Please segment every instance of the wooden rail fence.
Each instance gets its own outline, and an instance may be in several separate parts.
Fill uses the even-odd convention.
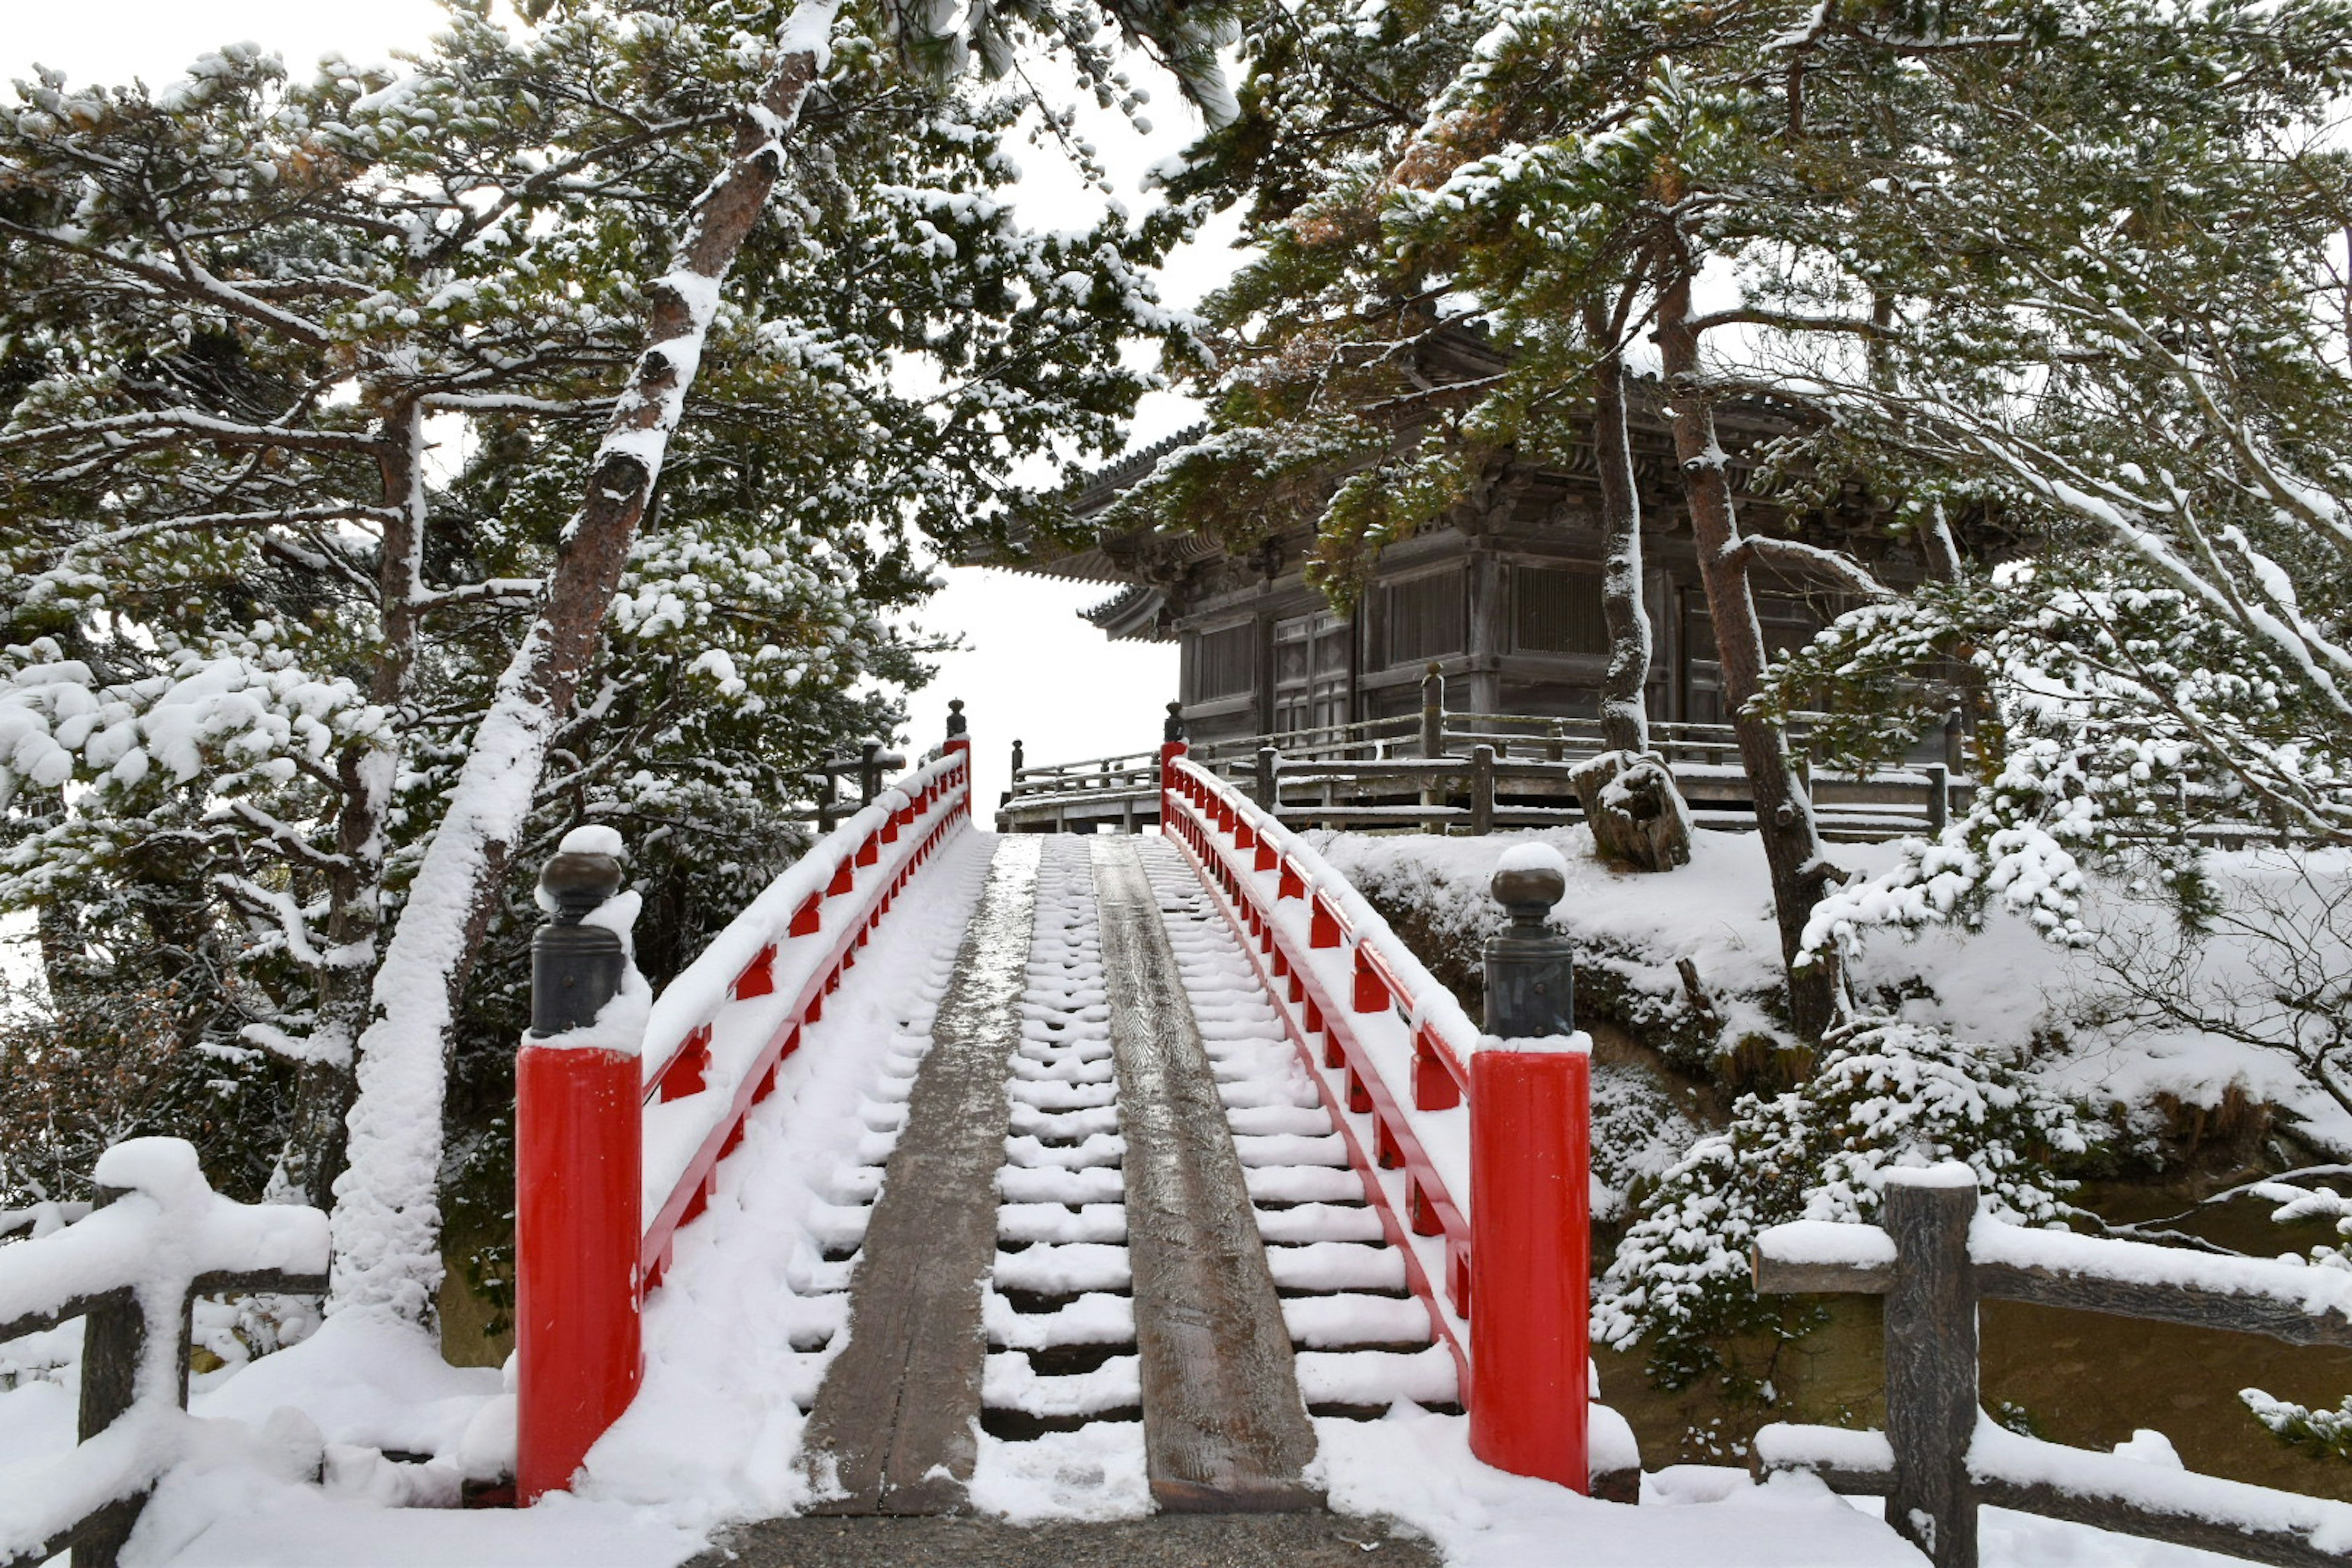
[[[1979,1215],[1974,1173],[1961,1163],[1891,1173],[1880,1225],[1800,1222],[1766,1230],[1754,1250],[1756,1289],[1769,1293],[1857,1292],[1884,1296],[1886,1424],[1883,1432],[1791,1424],[1766,1426],[1754,1442],[1755,1468],[1813,1472],[1839,1491],[1886,1497],[1886,1520],[1940,1568],[1976,1568],[1979,1506],[2000,1506],[2290,1568],[2352,1563],[2352,1505],[2151,1465],[2142,1460],[2044,1442],[1999,1426],[1979,1407],[1976,1303],[1990,1298],[2269,1335],[2296,1344],[2352,1345],[2352,1274],[2283,1261],[2226,1258],[2147,1244],[2016,1227]]]
[[[328,1226],[322,1211],[289,1205],[239,1204],[213,1193],[201,1173],[194,1146],[175,1138],[130,1139],[105,1152],[95,1167],[96,1202],[68,1224],[52,1226],[62,1215],[29,1215],[14,1229],[32,1234],[0,1249],[0,1342],[84,1321],[77,1447],[66,1456],[16,1468],[0,1492],[0,1562],[7,1568],[33,1568],[70,1547],[73,1568],[112,1568],[155,1482],[181,1451],[190,1373],[192,1313],[194,1298],[233,1293],[323,1294],[327,1289]]]
[[[1453,712],[1429,704],[1420,714],[1201,743],[1188,754],[1289,826],[1486,834],[1499,828],[1556,826],[1582,819],[1572,770],[1604,749],[1598,720]],[[1957,723],[1947,725],[1942,761],[1862,774],[1817,766],[1802,750],[1816,716],[1800,714],[1791,721],[1792,739],[1826,838],[1853,840],[1938,832],[1972,791],[1968,747]],[[1002,831],[1135,830],[1159,816],[1158,752],[1136,752],[1062,763],[1032,765],[1015,741],[1011,784],[996,816]],[[1666,761],[1700,826],[1736,828],[1752,826],[1749,790],[1729,725],[1661,722],[1651,726],[1652,750]]]

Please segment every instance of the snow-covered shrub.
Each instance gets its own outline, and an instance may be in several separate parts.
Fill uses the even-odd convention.
[[[1630,1194],[1644,1183],[1654,1181],[1677,1162],[1698,1131],[1654,1073],[1634,1063],[1595,1062],[1591,1080],[1591,1166],[1594,1218],[1607,1224],[1624,1216]]]
[[[2249,1387],[2239,1392],[2241,1400],[2261,1424],[2287,1445],[2318,1456],[2352,1458],[2352,1394],[2333,1409],[2316,1409],[2305,1405],[2275,1397],[2260,1389]],[[2284,1181],[2263,1183],[2252,1189],[2254,1194],[2281,1204],[2271,1217],[2281,1225],[2313,1219],[2333,1219],[2340,1241],[2312,1247],[2307,1257],[2314,1267],[2352,1271],[2352,1198],[2326,1188],[2306,1187]]]
[[[1648,1341],[1652,1376],[1672,1388],[1722,1369],[1738,1385],[1734,1339],[1759,1331],[1777,1340],[1801,1332],[1756,1295],[1750,1282],[1750,1247],[1762,1228],[1790,1220],[1868,1221],[1877,1214],[1885,1170],[1958,1159],[1977,1170],[1986,1211],[2011,1223],[2045,1226],[2065,1217],[2067,1183],[2052,1169],[2052,1158],[2085,1152],[2091,1139],[2071,1106],[2033,1084],[1998,1053],[1887,1016],[1859,1019],[1829,1037],[1808,1080],[1791,1092],[1740,1097],[1726,1131],[1697,1142],[1644,1199],[1602,1281],[1593,1322],[1595,1339],[1622,1350]]]

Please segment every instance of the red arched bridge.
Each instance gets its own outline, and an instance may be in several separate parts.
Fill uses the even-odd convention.
[[[1534,965],[1509,992],[1531,1009],[1528,1038],[1484,1037],[1360,896],[1302,842],[1172,743],[1161,756],[1161,836],[992,839],[971,830],[969,743],[960,737],[824,837],[644,1013],[603,1005],[622,971],[618,940],[594,911],[619,875],[596,836],[569,841],[544,880],[559,913],[541,939],[535,1026],[519,1060],[519,1488],[524,1501],[564,1487],[641,1388],[640,1315],[667,1289],[680,1233],[728,1221],[708,1211],[720,1170],[852,967],[888,954],[914,911],[979,890],[890,1123],[874,1131],[879,1177],[834,1215],[838,1319],[814,1328],[802,1463],[830,1512],[948,1512],[965,1503],[978,1431],[1032,1432],[1105,1415],[1140,1419],[1151,1495],[1162,1510],[1313,1509],[1311,1413],[1380,1415],[1399,1399],[1467,1410],[1475,1452],[1494,1465],[1580,1490],[1630,1489],[1637,1477],[1629,1433],[1607,1412],[1597,1476],[1588,1401],[1588,1054],[1566,1027],[1565,958],[1547,980],[1539,922],[1558,887],[1528,903]]]
[[[576,1486],[624,1506],[725,1478],[724,1516],[988,1514],[1050,1468],[1056,1517],[1293,1513],[1333,1500],[1377,1514],[1440,1449],[1350,1425],[1412,1405],[1465,1416],[1470,1450],[1497,1469],[1631,1502],[1643,1484],[1626,1423],[1588,1398],[1588,1050],[1570,1018],[1566,944],[1543,924],[1564,883],[1552,851],[1519,845],[1500,856],[1493,887],[1513,923],[1486,944],[1486,1022],[1477,1029],[1360,897],[1276,816],[1171,742],[1156,759],[1160,836],[992,836],[971,828],[969,747],[960,735],[887,790],[877,749],[860,761],[862,805],[826,811],[826,831],[656,998],[630,967],[616,834],[577,830],[541,877],[553,919],[534,942],[533,1025],[519,1058],[517,1491],[526,1503]],[[1950,1160],[1891,1168],[1877,1224],[1786,1223],[1755,1238],[1759,1289],[1882,1296],[1888,1413],[1883,1432],[1775,1422],[1755,1435],[1752,1464],[1885,1497],[1884,1542],[1843,1557],[1824,1540],[1862,1518],[1814,1488],[1828,1511],[1673,1510],[1623,1516],[1512,1480],[1531,1549],[1602,1525],[1617,1561],[1774,1563],[1902,1560],[1976,1568],[1981,1503],[2281,1563],[2352,1562],[2352,1507],[2033,1439],[1994,1425],[1979,1407],[1976,1303],[1985,1298],[2240,1330],[2299,1343],[2352,1345],[2352,1289],[2342,1271],[2013,1226],[1981,1214],[1972,1168]],[[190,1301],[207,1293],[320,1291],[329,1227],[316,1210],[237,1204],[211,1192],[188,1143],[133,1138],[100,1160],[95,1207],[33,1217],[34,1237],[0,1250],[0,1343],[83,1317],[79,1447],[0,1479],[0,1563],[31,1565],[70,1545],[79,1568],[107,1568],[131,1540],[144,1500],[196,1441],[186,1415]],[[1318,1563],[1367,1543],[1296,1517],[1188,1523],[1258,1530],[1259,1559]],[[1205,1560],[1207,1536],[1171,1527],[1126,1563]],[[460,1460],[397,1466],[428,1473],[405,1497],[457,1500]],[[1660,1479],[1661,1500],[1724,1500],[1721,1478]],[[856,1561],[887,1561],[906,1521],[865,1526]],[[1059,1535],[1023,1546],[1024,1561],[1076,1562]],[[2004,1561],[2050,1560],[2009,1523]]]

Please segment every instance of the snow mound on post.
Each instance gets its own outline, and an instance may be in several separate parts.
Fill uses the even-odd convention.
[[[128,1140],[110,1147],[100,1157],[93,1169],[93,1180],[100,1186],[143,1192],[164,1201],[185,1195],[191,1187],[205,1185],[194,1145],[183,1139],[165,1137],[144,1137]]]
[[[1552,870],[1566,879],[1570,869],[1565,857],[1550,844],[1538,840],[1533,840],[1512,845],[1496,858],[1495,869],[1497,873],[1535,870]]]
[[[601,855],[620,858],[624,852],[623,838],[618,830],[607,826],[589,825],[574,828],[566,834],[558,846],[558,852]]]

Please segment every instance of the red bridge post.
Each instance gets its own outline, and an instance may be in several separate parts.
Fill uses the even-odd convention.
[[[1471,1061],[1471,1340],[1470,1441],[1475,1455],[1497,1468],[1589,1492],[1590,1053],[1567,1042],[1574,1028],[1569,943],[1543,923],[1566,887],[1558,862],[1540,856],[1507,859],[1493,879],[1493,895],[1511,911],[1514,925],[1486,945],[1486,1039]]]
[[[566,1037],[587,1027],[619,988],[627,960],[617,932],[581,922],[618,887],[617,835],[570,836],[540,880],[554,913],[533,942],[532,1025],[517,1058],[517,1169],[518,1494],[526,1506],[549,1491],[566,1489],[593,1442],[625,1410],[641,1380],[641,1042],[565,1043]]]
[[[1177,758],[1187,755],[1189,749],[1185,737],[1181,701],[1171,701],[1166,706],[1168,715],[1163,727],[1163,742],[1160,751],[1160,822],[1163,835],[1174,832],[1175,816],[1170,799],[1174,784],[1173,763]]]

